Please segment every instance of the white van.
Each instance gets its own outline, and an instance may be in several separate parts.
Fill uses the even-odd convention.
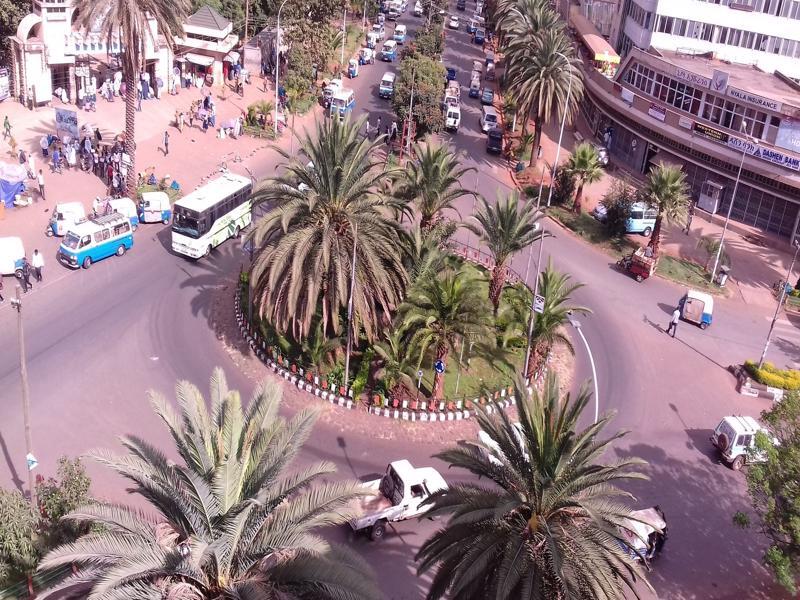
[[[485,133],[489,131],[489,130],[498,126],[498,117],[495,108],[492,106],[485,105],[481,107],[481,114],[480,121],[481,130]]]
[[[22,278],[22,260],[25,255],[24,247],[21,238],[17,237],[0,237],[0,276],[7,275],[14,275],[18,278]]]
[[[646,236],[650,235],[654,227],[658,213],[657,209],[650,206],[644,203],[638,202],[632,205],[629,218],[626,221],[626,233],[640,233]]]
[[[379,98],[392,98],[394,91],[395,82],[396,78],[396,74],[392,72],[386,72],[383,76],[380,82],[379,87]]]

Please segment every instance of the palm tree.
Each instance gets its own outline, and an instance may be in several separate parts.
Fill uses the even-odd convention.
[[[573,293],[584,285],[580,283],[571,283],[569,275],[556,271],[549,260],[548,265],[539,275],[539,288],[538,293],[545,298],[543,311],[535,314],[534,328],[531,343],[531,352],[526,371],[526,378],[531,379],[540,371],[549,353],[555,344],[560,343],[570,352],[574,354],[574,349],[569,338],[564,332],[563,326],[567,323],[570,312],[581,314],[591,314],[590,309],[570,303]]]
[[[687,216],[690,201],[685,173],[678,167],[662,164],[658,164],[649,171],[645,185],[642,191],[643,198],[649,205],[657,209],[658,213],[653,229],[649,245],[652,249],[654,258],[658,256],[661,235],[662,223],[665,218],[670,224],[677,224],[684,225]]]
[[[301,344],[301,355],[307,362],[307,366],[318,373],[327,365],[331,363],[331,354],[341,347],[341,339],[337,337],[329,338],[325,335],[321,322],[317,322],[316,326],[312,326],[308,337],[303,340]]]
[[[454,205],[455,201],[464,195],[475,195],[475,193],[462,187],[460,181],[464,175],[476,170],[472,167],[460,168],[461,155],[453,152],[446,146],[429,143],[415,143],[413,150],[414,160],[408,163],[399,184],[398,197],[409,202],[413,201],[420,215],[420,223],[422,230],[426,232],[442,220],[442,213],[448,209],[457,211]]]
[[[497,344],[501,349],[524,348],[527,341],[527,329],[532,297],[531,291],[522,283],[504,287],[501,296],[500,308],[495,320],[495,325],[497,332]]]
[[[583,94],[583,86],[580,72],[575,63],[573,45],[559,29],[548,29],[539,33],[538,37],[528,44],[528,51],[509,64],[506,76],[507,85],[511,88],[523,107],[525,116],[532,114],[535,127],[535,138],[530,161],[531,166],[536,162],[540,146],[543,126],[550,122],[566,108],[568,116],[576,113],[579,100]]]
[[[594,183],[600,180],[603,174],[603,170],[598,153],[594,146],[586,141],[576,146],[567,164],[567,168],[573,175],[576,179],[576,183],[577,187],[575,195],[573,210],[575,214],[581,214],[581,202],[584,185]]]
[[[509,262],[514,254],[527,247],[542,236],[538,222],[542,215],[531,201],[520,206],[518,194],[514,191],[504,199],[500,196],[495,205],[491,205],[484,198],[480,199],[481,205],[472,217],[476,224],[471,223],[466,226],[479,237],[480,242],[487,247],[494,260],[489,287],[489,298],[493,306],[495,317],[499,311],[500,297],[507,278]]]
[[[156,29],[169,48],[174,48],[176,34],[182,34],[183,26],[190,4],[187,0],[75,0],[73,7],[77,16],[75,22],[76,27],[88,31],[99,31],[106,40],[108,49],[117,42],[124,50],[120,57],[125,86],[125,133],[124,148],[131,161],[126,178],[126,195],[135,199],[137,181],[135,163],[135,117],[138,98],[137,87],[138,78],[143,69],[147,45],[158,46],[160,42],[152,35],[151,22],[155,23]]]
[[[363,120],[354,123],[332,119],[320,123],[314,136],[307,133],[301,141],[301,153],[307,158],[290,161],[284,175],[270,179],[252,195],[254,204],[268,207],[268,213],[259,220],[250,236],[258,250],[252,271],[260,301],[260,313],[279,331],[289,331],[297,341],[308,335],[314,317],[319,313],[325,335],[339,335],[342,330],[341,316],[348,304],[353,253],[356,257],[353,330],[363,329],[368,339],[373,339],[381,323],[386,323],[404,295],[407,277],[402,261],[401,227],[394,217],[399,202],[378,192],[380,181],[388,175],[383,163],[375,158],[377,144],[359,135]],[[277,149],[287,160],[289,154]]]
[[[428,517],[449,517],[449,521],[423,544],[417,555],[420,575],[437,568],[426,599],[457,598],[461,600],[532,598],[553,600],[622,598],[627,592],[638,598],[634,585],[639,578],[652,591],[640,568],[625,549],[629,547],[620,527],[630,526],[628,519],[640,522],[618,498],[633,498],[617,486],[628,481],[647,479],[640,471],[645,462],[635,458],[603,464],[599,462],[610,446],[626,434],[621,431],[605,439],[599,438],[612,416],[605,416],[586,429],[578,430],[578,419],[592,397],[584,385],[574,399],[568,393],[560,399],[556,377],[549,375],[542,392],[528,394],[523,385],[517,388],[519,424],[513,424],[502,410],[490,415],[480,409],[475,413],[479,425],[494,444],[463,442],[435,457],[487,480],[491,485],[471,483],[451,483],[447,491],[434,493]]]
[[[403,397],[414,385],[413,375],[415,366],[413,349],[405,338],[405,332],[394,328],[390,333],[386,333],[383,340],[376,343],[373,347],[382,364],[376,375],[382,378],[390,400],[400,402]]]
[[[465,270],[456,272],[448,271],[436,277],[421,280],[410,290],[407,298],[398,311],[400,330],[413,332],[409,341],[419,352],[419,364],[421,364],[428,349],[433,347],[435,358],[445,363],[450,352],[454,353],[458,340],[473,337],[487,339],[491,337],[491,322],[478,280]],[[444,387],[443,375],[437,372],[434,377],[432,396],[434,400],[442,400]]]
[[[71,564],[79,570],[39,598],[79,585],[90,588],[89,598],[115,598],[121,600],[239,598],[243,600],[267,598],[379,598],[374,581],[365,564],[351,553],[329,544],[314,530],[346,522],[350,503],[361,494],[358,482],[328,483],[321,481],[336,469],[333,464],[324,462],[297,470],[288,468],[310,435],[316,416],[313,411],[301,411],[289,420],[279,416],[281,388],[273,383],[260,386],[245,409],[239,393],[228,389],[224,375],[218,368],[211,379],[211,408],[196,387],[185,381],[176,385],[179,413],[161,395],[151,394],[151,404],[175,443],[176,462],[141,438],[132,435],[122,438],[127,456],[98,451],[94,457],[133,484],[133,490],[149,508],[102,503],[83,506],[66,517],[70,522],[91,526],[91,531],[73,542],[56,548],[45,557],[40,568],[47,572]]]

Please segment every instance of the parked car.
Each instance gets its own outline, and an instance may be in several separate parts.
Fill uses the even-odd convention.
[[[478,44],[483,44],[485,41],[485,29],[479,28],[474,31],[473,37],[473,43]]]
[[[488,88],[483,88],[481,91],[480,98],[481,104],[486,105],[493,105],[494,93],[492,89]]]
[[[762,432],[771,437],[771,433],[752,417],[746,416],[727,416],[722,419],[715,429],[710,439],[712,443],[718,450],[722,459],[734,470],[739,470],[748,462],[760,463],[766,461],[766,455],[755,448],[755,440],[757,432]],[[773,437],[773,442],[778,441]]]
[[[448,27],[451,29],[458,29],[460,25],[459,17],[456,15],[451,15],[448,23]]]
[[[602,223],[606,222],[607,218],[607,212],[606,207],[602,204],[597,204],[590,214],[597,220]]]
[[[479,122],[481,129],[484,133],[488,132],[489,130],[498,126],[498,120],[497,113],[494,107],[485,105],[481,107],[481,115]]]
[[[457,9],[461,11],[465,11],[466,9],[466,0],[457,0],[456,7]]]
[[[501,129],[498,127],[494,127],[488,130],[487,135],[486,149],[487,153],[497,154],[501,154],[503,147],[503,135]]]
[[[457,73],[455,68],[449,67],[446,70],[447,75],[446,76],[446,81],[451,81],[456,80],[456,77]]]
[[[422,16],[424,11],[421,2],[417,1],[415,5],[413,10],[413,14],[418,17]]]

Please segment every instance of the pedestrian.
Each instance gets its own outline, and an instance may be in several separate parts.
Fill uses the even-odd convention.
[[[11,124],[9,119],[7,115],[6,115],[4,119],[3,126],[4,134],[4,138],[11,137]]]
[[[53,172],[57,172],[61,173],[61,163],[60,165],[61,157],[61,153],[57,146],[52,153],[52,162]]]
[[[48,136],[45,135],[40,138],[40,146],[42,153],[42,155],[45,159],[48,155],[49,148],[50,142]]]
[[[381,116],[379,116],[377,117],[376,126],[376,135],[378,135],[378,137],[381,133]]]
[[[24,293],[27,293],[29,289],[32,289],[32,285],[30,281],[31,271],[31,266],[25,256],[22,259],[22,280],[21,280]]]
[[[106,168],[106,172],[105,173],[106,177],[106,181],[108,185],[111,185],[113,176],[114,174],[114,168],[113,163],[109,162]]]
[[[684,230],[684,233],[688,236],[690,232],[691,225],[694,213],[695,208],[695,204],[691,203],[688,211],[686,223]]]
[[[28,175],[29,179],[35,179],[36,175],[35,164],[35,156],[33,152],[28,155],[27,165]]]
[[[178,129],[182,134],[184,123],[184,114],[182,111],[178,113]]]
[[[100,131],[99,128],[95,128],[94,133],[95,138],[98,143],[102,141],[102,136]]]
[[[164,156],[167,156],[169,153],[169,135],[168,131],[165,131],[163,136]]]
[[[33,272],[37,282],[42,282],[43,278],[42,275],[42,271],[44,264],[43,255],[39,253],[38,249],[35,249],[32,258],[31,266],[33,267]]]
[[[190,108],[188,116],[189,122],[189,127],[192,128],[193,126],[193,122],[195,114],[195,106],[194,102],[193,102]]]
[[[42,169],[39,169],[37,181],[40,195],[43,201],[45,199],[45,184]]]
[[[137,106],[136,111],[139,112],[141,111],[141,106],[143,95],[141,80],[137,83]]]
[[[671,318],[669,325],[665,333],[670,334],[674,339],[677,328],[678,322],[680,318],[680,308],[676,307],[673,312]]]
[[[3,284],[2,277],[0,277],[0,303],[4,302],[4,299],[2,295]]]
[[[203,116],[202,124],[202,128],[204,133],[208,133],[207,132],[209,125],[209,120],[207,114]]]

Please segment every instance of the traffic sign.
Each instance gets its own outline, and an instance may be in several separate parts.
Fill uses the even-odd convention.
[[[28,453],[26,456],[26,460],[28,469],[30,472],[38,466],[38,461],[32,453]]]
[[[444,373],[445,369],[445,365],[443,361],[441,360],[437,360],[434,364],[434,368],[437,373],[440,374]]]
[[[545,298],[543,296],[536,294],[534,298],[534,312],[538,313],[540,314],[544,312]]]
[[[424,374],[425,373],[421,370],[418,370],[417,372],[417,376],[418,378],[422,378]]]

